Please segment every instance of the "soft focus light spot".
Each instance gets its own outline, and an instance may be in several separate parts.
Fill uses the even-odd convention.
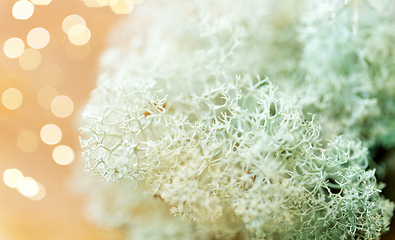
[[[58,65],[54,64],[51,64],[44,67],[41,72],[41,81],[46,85],[55,86],[59,84],[63,79],[64,78],[64,74],[62,70]]]
[[[86,22],[85,21],[81,16],[73,14],[68,16],[63,20],[62,27],[63,31],[67,34],[69,34],[69,32],[72,27],[76,25],[81,25],[86,26]],[[80,34],[83,32],[79,33]]]
[[[56,117],[63,118],[68,117],[73,111],[74,106],[73,102],[69,97],[62,95],[60,95],[53,99],[52,103],[51,104],[51,110]]]
[[[90,31],[86,26],[82,25],[74,25],[70,30],[68,36],[70,42],[76,45],[83,45],[87,43],[90,39],[91,35]]]
[[[25,131],[23,132],[22,132],[18,135],[17,142],[18,147],[23,151],[28,153],[33,152],[38,148],[39,143],[38,138],[33,132],[29,131]]]
[[[21,93],[18,89],[13,88],[9,88],[3,93],[2,98],[2,102],[5,107],[11,110],[14,110],[20,107],[22,103],[23,99],[23,97]]]
[[[127,1],[123,0],[111,0],[111,8],[114,13],[119,14],[127,14],[131,12],[132,12],[133,8],[133,1],[132,1],[128,3]]]
[[[34,28],[28,33],[27,40],[28,45],[33,48],[37,49],[41,49],[47,46],[50,40],[50,35],[48,31],[46,29],[42,28]]]
[[[19,57],[19,63],[22,68],[26,70],[33,70],[37,68],[41,63],[41,54],[35,49],[26,49],[23,54]]]
[[[53,99],[59,95],[55,88],[51,87],[44,87],[38,92],[37,99],[41,107],[42,106],[44,108],[50,108],[52,103]]]
[[[85,44],[86,45],[78,46],[73,44],[69,42],[66,45],[66,52],[67,56],[74,60],[78,61],[86,59],[89,55],[91,51],[91,47],[89,43]]]
[[[97,3],[101,6],[110,6],[111,4],[111,0],[96,0]]]
[[[62,134],[61,130],[57,125],[53,124],[46,124],[41,130],[40,134],[42,141],[49,145],[53,145],[58,143],[61,139],[62,138]]]
[[[24,20],[30,18],[33,14],[34,10],[34,6],[31,2],[27,1],[19,1],[15,3],[12,10],[12,15],[17,19],[22,19]]]
[[[5,183],[8,187],[15,188],[16,188],[22,185],[23,181],[23,174],[17,169],[8,169],[4,172],[3,177],[3,179]]]
[[[83,0],[86,6],[89,7],[93,8],[98,7],[102,7],[102,5],[101,5],[96,1],[98,0]]]
[[[59,145],[61,146],[57,146],[53,151],[52,155],[55,162],[61,165],[67,165],[73,162],[75,157],[74,151],[69,147],[64,145]]]
[[[33,178],[29,177],[25,177],[24,176],[22,185],[18,187],[18,191],[23,195],[27,197],[31,197],[37,194],[39,190],[38,184],[37,183]]]
[[[23,54],[25,48],[24,44],[22,40],[18,38],[11,38],[7,40],[4,45],[4,52],[7,57],[12,58],[17,58]]]
[[[28,198],[32,199],[30,200],[38,201],[44,198],[46,194],[46,192],[45,188],[41,183],[37,183],[38,185],[38,192],[33,196]]]
[[[31,2],[35,5],[49,5],[47,4],[51,3],[52,0],[31,0]]]

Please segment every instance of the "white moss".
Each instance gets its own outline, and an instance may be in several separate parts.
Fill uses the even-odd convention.
[[[394,205],[379,196],[382,186],[377,184],[373,170],[368,170],[368,152],[360,141],[347,141],[345,137],[356,138],[366,134],[366,119],[376,119],[379,105],[367,83],[373,81],[369,71],[360,71],[362,62],[348,58],[347,48],[351,43],[353,55],[359,53],[359,46],[366,46],[354,37],[363,33],[364,21],[356,18],[362,16],[356,0],[345,5],[343,1],[315,1],[316,5],[295,4],[292,14],[279,3],[251,0],[180,1],[176,0],[146,2],[135,10],[138,15],[119,29],[114,45],[103,56],[98,84],[83,114],[86,124],[81,142],[88,171],[108,181],[130,180],[130,186],[139,181],[146,191],[167,203],[171,213],[193,223],[179,227],[189,233],[196,226],[201,226],[205,231],[196,231],[190,239],[198,239],[206,234],[219,239],[241,238],[322,239],[346,239],[351,238],[374,239],[387,230]],[[152,228],[135,228],[123,217],[120,224],[149,238]],[[363,139],[365,144],[382,137],[367,130],[370,139]],[[344,22],[351,15],[356,16],[351,24]],[[280,10],[273,14],[270,8],[275,6]],[[319,141],[334,139],[322,146]],[[274,77],[273,83],[266,78],[266,74]],[[297,35],[300,41],[288,41]],[[325,32],[329,30],[331,38],[327,39]],[[122,199],[122,189],[116,191]],[[169,235],[162,229],[164,239]],[[154,215],[147,215],[147,222]],[[340,132],[346,136],[336,137]],[[177,231],[178,236],[187,236]]]

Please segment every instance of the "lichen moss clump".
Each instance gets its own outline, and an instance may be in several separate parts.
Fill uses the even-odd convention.
[[[367,148],[379,144],[386,147],[394,147],[391,136],[393,122],[379,113],[395,111],[391,81],[393,64],[389,29],[395,27],[395,17],[385,11],[393,9],[393,2],[381,1],[290,1],[223,0],[191,1],[148,1],[135,9],[135,14],[115,31],[117,37],[102,58],[98,83],[83,114],[85,124],[81,140],[86,168],[90,173],[112,183],[101,184],[93,181],[85,188],[94,196],[91,211],[98,224],[117,226],[133,239],[375,239],[388,229],[394,205],[379,195],[383,185],[376,182],[375,171],[368,168],[371,160]],[[142,223],[149,223],[151,219],[159,224],[141,227]],[[140,208],[149,209],[146,214],[138,214]],[[373,39],[382,45],[371,45]],[[170,212],[174,218],[163,213]]]

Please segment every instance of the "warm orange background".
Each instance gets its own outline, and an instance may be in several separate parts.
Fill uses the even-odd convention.
[[[0,103],[0,172],[1,176],[0,187],[0,239],[19,240],[31,240],[35,239],[46,240],[65,240],[114,239],[107,231],[99,230],[92,224],[86,220],[81,212],[82,202],[76,195],[69,192],[65,184],[72,173],[71,169],[75,163],[68,166],[57,165],[52,158],[52,151],[54,147],[60,144],[69,146],[74,149],[78,161],[80,154],[78,135],[78,120],[79,112],[89,97],[90,91],[94,88],[97,69],[97,62],[107,43],[107,35],[110,28],[126,16],[114,14],[109,7],[97,8],[88,8],[82,1],[74,0],[54,0],[47,6],[36,6],[33,16],[26,20],[17,20],[12,15],[12,8],[16,0],[0,0],[0,95],[7,89],[11,87],[19,89],[23,96],[23,103],[17,110],[9,110]],[[17,59],[11,59],[6,57],[3,51],[3,46],[6,40],[12,37],[17,37],[23,40],[27,49],[26,37],[29,31],[37,27],[45,28],[50,34],[50,40],[49,45],[39,51],[42,57],[41,65],[36,70],[28,71],[21,68]],[[59,85],[55,87],[59,94],[68,96],[73,100],[75,108],[72,115],[63,119],[55,117],[50,110],[42,108],[37,101],[37,93],[44,85],[40,79],[41,69],[49,64],[58,64],[64,72],[64,79]],[[78,14],[84,18],[92,34],[89,43],[91,47],[91,52],[88,58],[80,61],[73,60],[68,57],[65,50],[68,39],[62,28],[62,22],[69,14]],[[33,201],[5,185],[2,179],[3,172],[10,168],[17,168],[26,176],[31,176],[46,187],[46,195],[42,200]],[[18,133],[23,130],[33,131],[39,138],[41,127],[50,123],[58,125],[64,133],[60,143],[54,146],[47,145],[40,140],[38,149],[32,153],[25,153],[18,148],[17,143]]]

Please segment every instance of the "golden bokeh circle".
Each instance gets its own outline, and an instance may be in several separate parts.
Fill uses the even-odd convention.
[[[51,3],[52,0],[31,0],[31,2],[35,5],[49,5],[47,4]]]
[[[63,95],[58,95],[60,96],[55,97],[52,102],[51,105],[51,110],[55,116],[59,117],[60,118],[65,118],[72,114],[72,113],[74,109],[74,104],[72,100],[67,96]]]
[[[62,136],[62,132],[60,128],[57,125],[53,124],[47,124],[42,128],[40,132],[40,136],[43,142],[49,145],[53,145],[58,143],[61,140]]]
[[[38,193],[39,189],[39,187],[37,183],[33,178],[29,177],[24,177],[23,179],[23,183],[17,188],[19,192],[23,195],[27,197],[32,197]]]
[[[37,97],[37,99],[39,103],[40,106],[44,108],[51,108],[51,104],[54,98],[58,96],[59,95],[56,89],[48,86],[43,88],[38,92]]]
[[[69,41],[75,45],[83,45],[89,42],[89,41],[91,37],[91,33],[89,29],[86,26],[78,24],[76,25],[75,25],[69,30],[68,37]]]
[[[124,0],[111,0],[111,6],[110,6],[113,12],[117,14],[128,14],[132,12],[134,7],[134,6],[133,2],[128,2]]]
[[[20,107],[23,101],[23,97],[21,92],[18,89],[14,88],[9,88],[3,93],[2,98],[2,102],[5,107],[11,110],[14,110]]]
[[[46,29],[38,27],[31,30],[28,34],[27,38],[27,42],[29,46],[35,49],[41,49],[47,46],[50,40],[50,35],[48,31]]]
[[[17,1],[13,6],[12,10],[12,14],[15,19],[19,19],[24,20],[28,19],[33,15],[34,11],[34,5],[29,1],[21,0],[23,1]]]
[[[18,135],[17,142],[18,147],[23,151],[29,153],[33,152],[37,149],[39,145],[39,141],[37,136],[31,131],[23,131]]]
[[[52,155],[55,162],[61,165],[67,165],[73,162],[75,158],[75,154],[73,150],[69,147],[64,145],[59,145],[61,146],[57,146],[53,151]]]
[[[62,27],[63,31],[67,34],[69,34],[70,29],[74,26],[77,25],[81,25],[86,26],[86,22],[85,21],[81,16],[74,14],[68,16],[63,20],[62,25]]]
[[[4,45],[4,51],[5,55],[9,58],[17,58],[21,56],[24,52],[25,48],[24,42],[19,38],[11,38],[7,40]]]
[[[23,53],[19,58],[19,63],[22,68],[26,70],[33,70],[37,68],[38,68],[41,63],[41,55],[39,51],[35,49],[29,48],[31,49],[26,49]]]
[[[44,186],[40,183],[36,183],[38,184],[38,192],[33,196],[28,198],[34,201],[38,201],[44,198],[46,194],[46,190]]]
[[[16,188],[22,185],[23,181],[23,174],[17,169],[8,169],[4,172],[3,176],[3,180],[5,184],[9,187],[14,188]]]

